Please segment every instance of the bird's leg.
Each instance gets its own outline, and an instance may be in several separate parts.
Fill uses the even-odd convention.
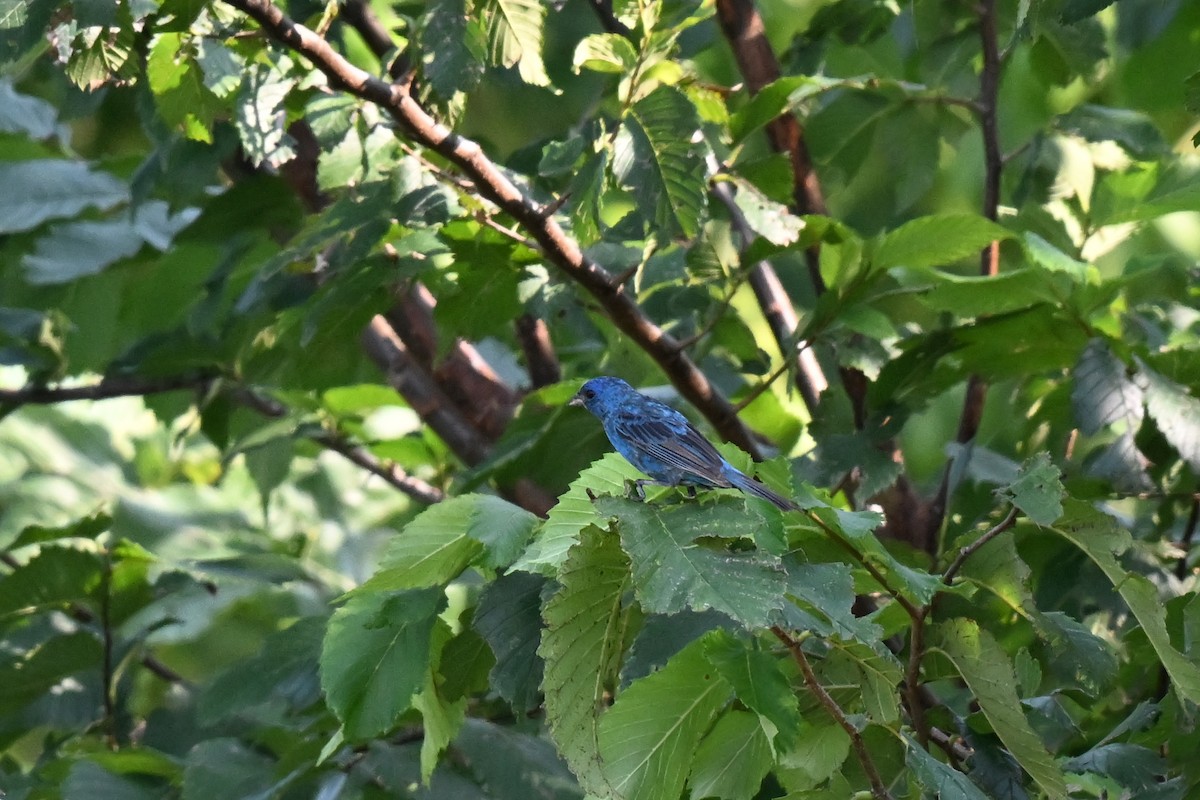
[[[692,485],[688,485],[686,494],[688,498],[693,500],[697,498],[696,486]]]
[[[643,480],[634,480],[626,479],[624,483],[625,485],[625,495],[628,499],[631,497],[639,501],[644,502],[646,498],[643,486]]]

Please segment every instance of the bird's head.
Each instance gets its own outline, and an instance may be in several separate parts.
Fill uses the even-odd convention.
[[[635,391],[628,383],[621,379],[612,377],[599,377],[588,380],[573,397],[569,402],[570,406],[583,407],[597,416],[602,418],[611,411],[621,406]]]

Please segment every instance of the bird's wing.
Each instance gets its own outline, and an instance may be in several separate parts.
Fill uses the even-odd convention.
[[[659,415],[643,413],[639,410],[622,410],[615,415],[614,423],[618,433],[626,441],[649,456],[677,469],[717,486],[730,486],[729,480],[723,475],[724,460],[712,444],[682,415],[672,410],[672,418],[666,419]]]

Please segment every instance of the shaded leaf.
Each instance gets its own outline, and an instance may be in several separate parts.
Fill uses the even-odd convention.
[[[1194,398],[1181,386],[1161,376],[1139,361],[1139,378],[1144,388],[1148,413],[1167,440],[1194,471],[1200,472],[1200,399]]]
[[[1142,390],[1129,376],[1123,362],[1112,354],[1103,338],[1093,338],[1084,349],[1074,369],[1071,398],[1076,417],[1082,431],[1089,435],[1117,422],[1124,422],[1130,431],[1135,430],[1142,418]]]
[[[6,188],[0,195],[0,233],[10,233],[28,230],[36,227],[46,220],[74,216],[88,208],[108,209],[129,200],[129,192],[125,184],[106,173],[92,171],[85,163],[59,160],[32,160],[15,162],[0,162],[0,185]]]
[[[541,595],[546,583],[542,577],[526,573],[513,572],[502,576],[484,588],[475,613],[474,626],[491,648],[496,660],[489,677],[490,685],[520,713],[537,707],[544,665],[537,653],[541,637]]]
[[[678,796],[682,790],[701,738],[732,693],[730,685],[713,670],[704,654],[707,636],[684,648],[659,671],[630,685],[600,720],[599,741],[605,777],[618,795],[626,800],[648,800]]]
[[[1060,480],[1061,474],[1056,466],[1051,463],[1049,454],[1043,451],[1024,462],[1019,469],[1016,479],[999,490],[1004,495],[1030,519],[1039,525],[1049,525],[1063,514],[1062,501],[1066,493]]]

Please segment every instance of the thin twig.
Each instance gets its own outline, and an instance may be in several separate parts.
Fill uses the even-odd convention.
[[[111,554],[106,551],[103,555],[102,573],[99,598],[100,624],[102,643],[101,680],[103,699],[105,736],[111,749],[117,749],[116,703],[113,664],[113,655],[114,643],[110,612],[112,571]]]
[[[202,391],[217,377],[215,373],[190,373],[159,378],[126,377],[118,378],[107,378],[96,384],[69,387],[38,385],[31,385],[14,390],[0,389],[0,405],[10,405],[16,407],[23,405],[47,405],[80,400],[102,400],[130,396],[144,396],[173,391],[189,390]]]
[[[739,412],[755,401],[760,396],[780,377],[788,372],[790,364],[785,360],[772,374],[758,384],[744,397],[735,406]]]
[[[872,796],[878,800],[890,800],[891,796],[884,783],[859,731],[849,720],[838,704],[819,682],[799,642],[778,626],[772,626],[771,631],[789,650],[800,668],[807,686],[830,715],[846,733],[850,739],[851,745],[871,786]]]
[[[544,217],[541,206],[512,182],[502,169],[486,156],[480,146],[440,124],[415,100],[407,84],[388,84],[352,64],[308,28],[296,23],[268,0],[224,0],[227,4],[248,14],[272,36],[314,64],[324,74],[332,86],[380,106],[392,116],[405,134],[454,164],[477,185],[479,194],[515,219],[538,244],[545,259],[591,294],[601,304],[612,323],[651,356],[684,397],[706,417],[722,437],[761,459],[761,448],[732,406],[690,358],[678,350],[674,338],[649,319],[633,299],[613,279],[609,272],[584,254],[578,243],[563,230],[554,217]]]
[[[1011,528],[1015,523],[1020,510],[1014,505],[1003,520],[974,541],[961,549],[953,562],[947,567],[942,577],[943,583],[947,586],[951,586],[954,578],[968,558],[997,536]]]
[[[186,680],[172,669],[160,661],[152,653],[144,653],[139,660],[146,669],[161,679],[170,683],[189,684]],[[85,607],[71,602],[68,607],[68,612],[71,617],[82,624],[92,624],[96,621],[91,611]],[[21,569],[23,565],[8,552],[0,552],[0,561],[14,571]]]

